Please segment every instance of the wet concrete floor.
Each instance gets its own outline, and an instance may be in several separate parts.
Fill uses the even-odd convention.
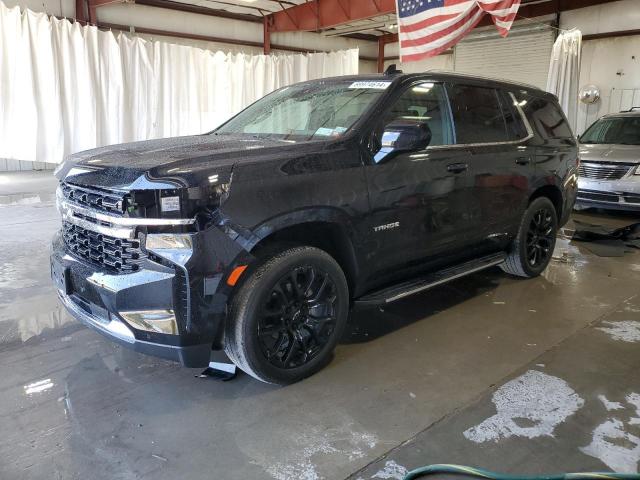
[[[560,238],[554,260],[542,278],[524,281],[507,277],[498,269],[477,274],[397,303],[383,311],[357,310],[332,363],[324,371],[298,384],[284,388],[263,385],[244,375],[225,383],[194,377],[199,372],[123,349],[73,321],[60,307],[49,279],[48,242],[59,226],[53,195],[55,183],[48,173],[0,174],[0,446],[0,479],[9,479],[339,479],[400,478],[404,469],[435,462],[456,462],[511,472],[586,470],[637,471],[640,458],[640,253],[614,258],[597,257],[581,246]],[[576,214],[583,221],[621,226],[638,220],[631,215],[610,216],[592,212]]]

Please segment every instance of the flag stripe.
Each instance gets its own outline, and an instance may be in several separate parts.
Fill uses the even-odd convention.
[[[455,44],[473,28],[478,24],[486,13],[490,16],[499,34],[503,36],[507,35],[516,16],[521,0],[396,0],[398,16],[400,51],[401,61],[412,61],[436,55],[449,48]]]
[[[430,43],[418,46],[411,46],[404,49],[403,42],[401,42],[401,50],[403,54],[407,55],[424,53],[449,43],[452,39],[459,39],[467,31],[477,24],[483,16],[483,12],[477,11],[471,14],[466,20],[463,25],[456,30],[431,41]]]
[[[455,22],[439,30],[435,31],[436,29],[432,26],[432,33],[428,34],[425,30],[421,31],[421,36],[417,38],[409,38],[401,40],[403,48],[407,47],[411,47],[433,42],[437,40],[441,37],[457,31],[462,27],[475,15],[473,11],[461,18],[457,17]],[[482,14],[481,12],[475,12]]]
[[[482,18],[482,15],[479,15],[466,30],[463,30],[460,34],[434,49],[415,53],[409,52],[406,54],[401,54],[401,62],[407,62],[416,61],[437,55],[447,50],[457,43],[461,38],[478,24]]]

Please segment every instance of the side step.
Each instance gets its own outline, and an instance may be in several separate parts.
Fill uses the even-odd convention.
[[[373,306],[387,304],[411,295],[450,281],[499,264],[503,262],[506,257],[506,253],[497,253],[469,261],[441,270],[398,284],[374,292],[363,296],[355,300],[355,305],[360,306]]]

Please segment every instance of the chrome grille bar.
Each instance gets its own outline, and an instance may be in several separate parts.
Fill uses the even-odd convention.
[[[616,180],[621,178],[628,174],[635,165],[631,164],[616,164],[608,163],[586,162],[583,161],[579,168],[579,177],[606,180]]]

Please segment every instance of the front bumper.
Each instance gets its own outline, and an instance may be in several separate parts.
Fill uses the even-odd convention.
[[[52,242],[51,273],[61,301],[71,315],[84,324],[122,345],[143,353],[179,362],[187,367],[205,367],[209,364],[212,347],[220,347],[228,295],[222,279],[233,265],[233,261],[243,250],[219,229],[213,227],[205,231],[192,234],[194,250],[189,260],[180,265],[151,255],[141,260],[139,271],[123,273],[109,271],[69,253],[61,234],[57,234]],[[139,329],[127,321],[121,312],[151,311],[158,310],[175,312],[178,334],[169,334]]]
[[[580,177],[578,183],[578,192],[576,205],[582,207],[592,207],[610,209],[633,211],[640,211],[640,179],[630,178],[626,178],[608,181],[596,180]]]

